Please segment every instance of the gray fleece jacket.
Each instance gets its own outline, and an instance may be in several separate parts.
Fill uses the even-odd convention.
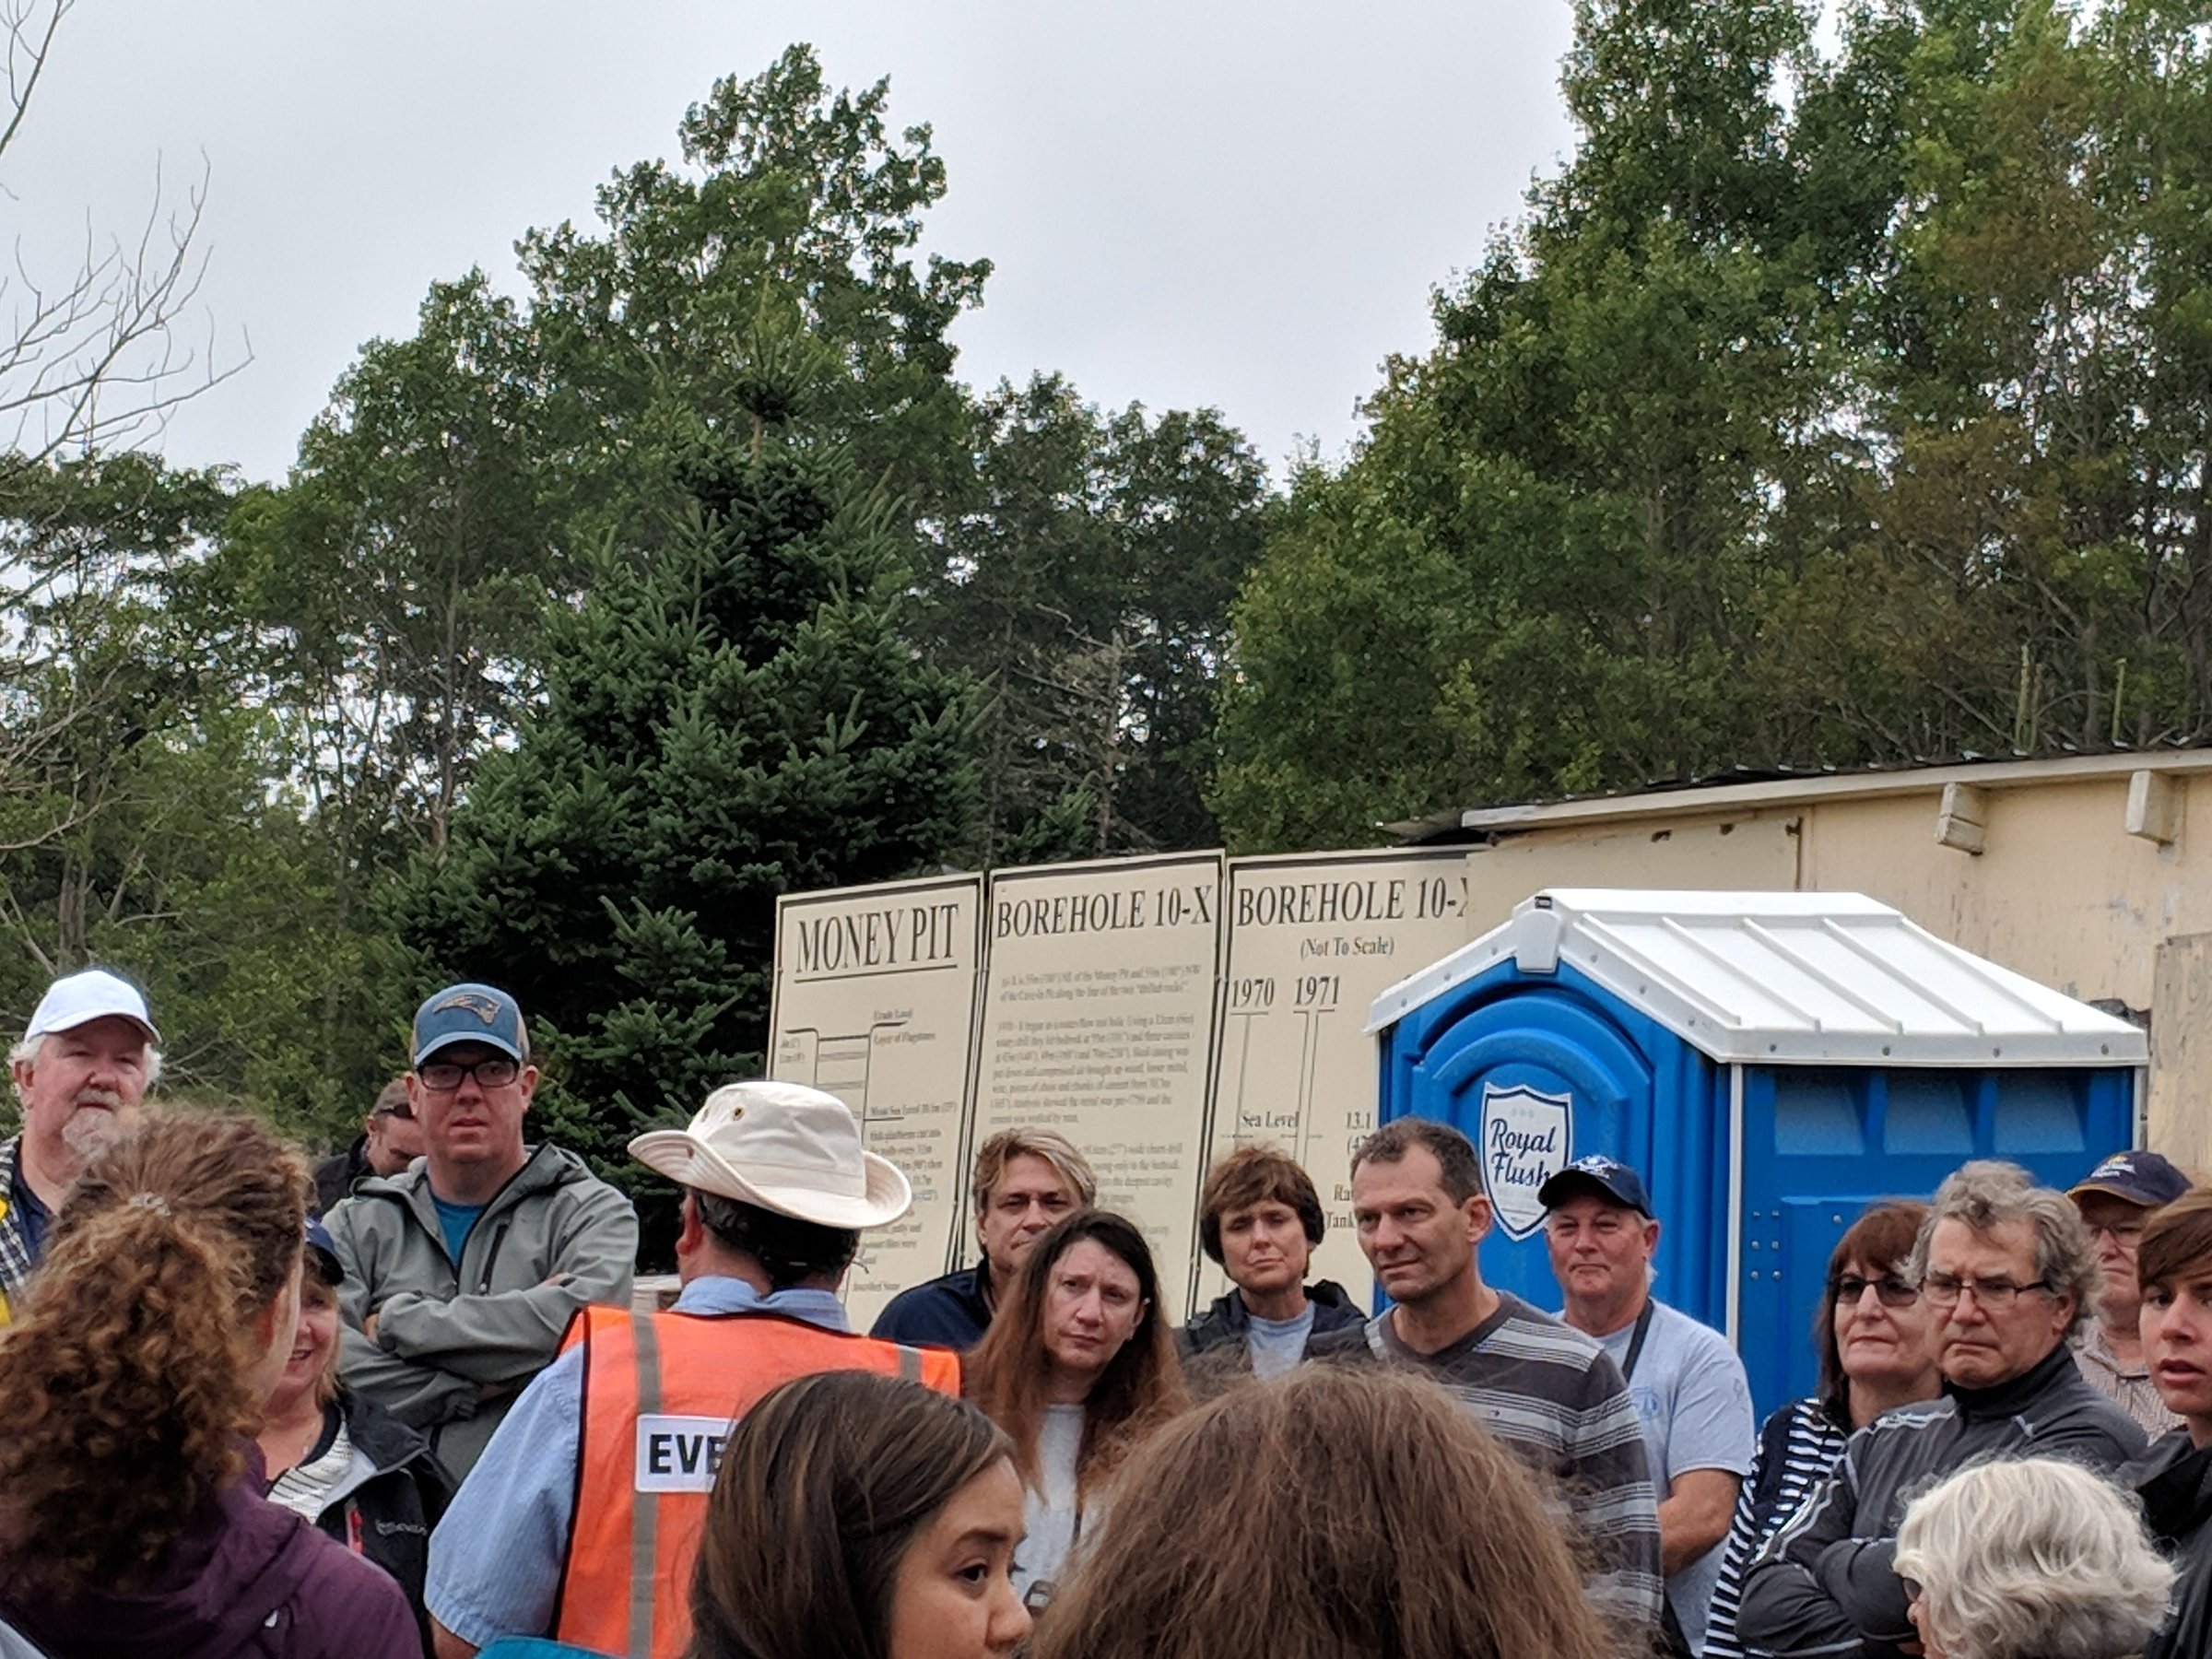
[[[487,1206],[465,1240],[458,1264],[448,1255],[423,1159],[397,1176],[366,1179],[324,1218],[347,1276],[339,1294],[345,1322],[340,1371],[347,1384],[423,1433],[456,1480],[465,1477],[520,1389],[553,1359],[572,1314],[589,1303],[627,1304],[632,1287],[639,1224],[629,1198],[591,1174],[579,1157],[542,1144]],[[361,1333],[371,1312],[378,1321],[373,1342]]]

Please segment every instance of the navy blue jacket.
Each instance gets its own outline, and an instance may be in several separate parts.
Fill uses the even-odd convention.
[[[1240,1291],[1232,1288],[1211,1304],[1210,1308],[1175,1334],[1180,1355],[1187,1361],[1207,1352],[1234,1344],[1237,1355],[1242,1357],[1251,1317]],[[1342,1286],[1325,1278],[1303,1288],[1314,1310],[1314,1323],[1308,1339],[1336,1329],[1364,1324],[1367,1315],[1351,1301]]]
[[[903,1290],[885,1307],[873,1324],[871,1335],[879,1340],[944,1347],[965,1352],[980,1342],[991,1322],[991,1310],[983,1293],[988,1264],[981,1263]]]

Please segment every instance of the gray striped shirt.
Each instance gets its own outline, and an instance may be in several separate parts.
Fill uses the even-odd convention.
[[[1313,1354],[1364,1352],[1428,1373],[1468,1406],[1488,1429],[1550,1481],[1600,1566],[1588,1585],[1592,1604],[1630,1629],[1655,1629],[1665,1595],[1656,1501],[1640,1418],[1621,1373],[1597,1342],[1509,1293],[1500,1292],[1500,1307],[1472,1332],[1433,1354],[1418,1354],[1399,1341],[1388,1311],[1367,1323],[1362,1345],[1315,1338]]]

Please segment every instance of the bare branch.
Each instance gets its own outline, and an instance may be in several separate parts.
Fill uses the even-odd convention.
[[[50,54],[53,40],[64,17],[73,8],[76,0],[52,0],[42,6],[21,0],[0,0],[0,30],[5,30],[4,70],[9,109],[5,128],[0,130],[0,154],[4,154],[18,133]],[[41,9],[46,13],[42,25],[34,18]]]

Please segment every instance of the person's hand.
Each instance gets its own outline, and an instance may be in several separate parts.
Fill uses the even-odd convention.
[[[373,1312],[368,1315],[363,1324],[362,1332],[365,1338],[373,1343],[377,1340],[378,1314]]]

